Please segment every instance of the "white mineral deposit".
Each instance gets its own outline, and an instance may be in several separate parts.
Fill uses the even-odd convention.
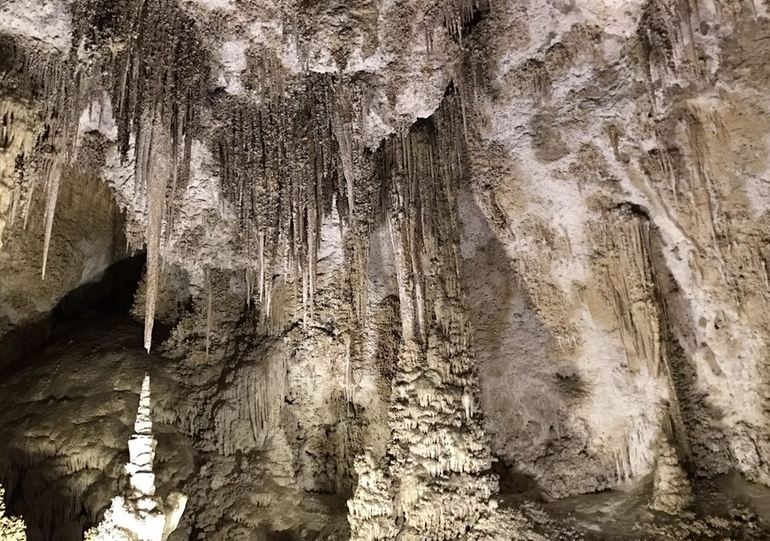
[[[605,541],[770,540],[770,0],[0,0],[0,541]]]

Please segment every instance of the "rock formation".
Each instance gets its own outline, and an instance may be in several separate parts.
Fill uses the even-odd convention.
[[[0,478],[31,539],[76,540],[119,492],[93,536],[145,528],[147,538],[162,539],[178,519],[180,538],[216,540],[263,538],[425,540],[576,536],[585,523],[564,518],[557,500],[585,495],[620,497],[615,488],[644,487],[624,493],[622,521],[690,531],[766,533],[725,512],[736,500],[725,475],[770,488],[770,115],[770,7],[767,1],[581,0],[4,0],[0,8],[0,437]],[[133,379],[150,372],[157,387],[151,422],[146,381],[124,471],[115,457],[130,429],[124,406],[134,400]],[[705,490],[729,501],[720,522],[701,517]],[[633,503],[653,478],[651,501]],[[188,503],[160,497],[180,491],[190,496]]]
[[[176,528],[186,505],[187,497],[178,493],[172,493],[165,502],[155,496],[155,475],[153,471],[153,463],[157,442],[152,433],[150,375],[145,375],[142,385],[134,432],[128,441],[129,453],[129,461],[125,468],[128,478],[128,488],[124,495],[114,497],[100,524],[86,533],[85,539],[89,541],[165,541]]]
[[[393,494],[386,496],[393,501],[375,501],[367,511],[365,502],[357,501],[350,509],[360,515],[351,517],[354,539],[369,539],[374,531],[383,539],[450,539],[468,535],[474,524],[491,513],[490,497],[496,492],[496,481],[490,474],[491,458],[476,407],[476,382],[463,296],[458,287],[456,200],[461,154],[463,147],[460,99],[449,95],[431,122],[393,142],[387,150],[383,172],[391,200],[386,211],[395,257],[402,325],[400,350],[395,364],[390,417],[389,465],[387,474],[393,481]],[[391,508],[393,519],[402,517],[399,528],[389,535],[391,528],[380,526]],[[457,157],[445,168],[434,158],[443,154]],[[359,524],[361,516],[368,513],[374,524]],[[369,474],[358,482],[371,483]]]
[[[351,531],[351,538],[370,541],[394,539],[398,533],[394,501],[394,494],[390,478],[386,475],[384,467],[375,463],[370,454],[366,453],[356,457],[354,468],[358,479],[355,493],[347,503],[349,511],[348,515]]]
[[[0,539],[7,541],[27,541],[26,528],[22,519],[10,516],[6,516],[5,499],[5,491],[0,485]]]
[[[691,493],[690,483],[681,465],[676,448],[664,436],[659,444],[653,486],[653,497],[651,508],[671,514],[675,514],[683,510],[690,503]]]

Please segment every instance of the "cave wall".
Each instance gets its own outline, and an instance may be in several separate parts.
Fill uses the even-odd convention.
[[[759,307],[767,296],[764,225],[767,218],[767,95],[754,84],[765,80],[765,70],[735,69],[736,54],[751,66],[753,56],[741,42],[751,42],[757,55],[765,53],[758,36],[767,30],[762,8],[698,5],[698,10],[649,2],[620,13],[599,14],[582,5],[548,5],[535,2],[505,10],[506,15],[489,20],[486,56],[477,55],[479,79],[489,81],[488,96],[478,107],[483,120],[480,140],[472,142],[471,156],[480,173],[470,191],[508,257],[511,276],[529,311],[530,326],[545,327],[549,336],[538,349],[551,363],[537,363],[542,385],[562,385],[574,377],[579,389],[567,383],[568,409],[534,412],[530,439],[548,441],[554,451],[535,446],[507,453],[528,473],[540,478],[553,472],[549,454],[579,461],[590,474],[571,481],[546,481],[546,489],[554,495],[595,489],[647,474],[654,467],[656,434],[676,424],[681,437],[700,449],[691,466],[701,474],[736,468],[755,480],[767,478],[767,434],[762,419],[767,404],[767,324]],[[522,24],[521,11],[538,13],[541,21],[553,21],[554,33],[546,35]],[[502,355],[492,360],[490,370],[517,370],[521,378],[532,378],[524,356],[499,369]],[[503,38],[505,23],[518,25],[516,46]],[[700,405],[699,419],[677,412],[695,401]],[[672,12],[675,18],[664,33],[658,23]],[[501,448],[523,440],[502,437]],[[537,339],[534,328],[524,341]],[[559,399],[548,404],[559,409]]]
[[[392,498],[386,477],[397,478],[414,465],[407,434],[399,434],[399,399],[431,408],[434,393],[393,384],[411,371],[409,348],[442,377],[428,376],[457,415],[470,400],[478,415],[464,417],[478,443],[498,459],[504,476],[529,478],[547,499],[604,490],[654,474],[661,455],[676,454],[691,475],[707,476],[734,470],[759,483],[770,485],[770,435],[768,431],[768,214],[770,191],[768,144],[768,8],[767,3],[649,2],[364,2],[345,10],[335,2],[167,1],[142,11],[128,0],[107,9],[97,0],[71,3],[18,0],[2,9],[8,95],[3,94],[3,151],[0,163],[0,307],[6,328],[30,321],[130,250],[147,249],[148,263],[133,312],[145,321],[145,345],[174,359],[186,392],[175,421],[211,465],[188,488],[199,510],[213,486],[222,504],[191,519],[204,531],[224,537],[302,522],[320,530],[324,523],[318,502],[327,496]],[[462,385],[442,375],[456,355],[470,365]],[[271,488],[251,497],[227,487],[237,483],[255,490],[255,479],[269,480]],[[363,494],[357,480],[371,473],[382,485],[381,494]],[[290,501],[301,492],[319,497],[308,505]],[[261,509],[245,517],[239,509],[245,500]],[[270,505],[286,514],[284,523],[270,516]],[[46,279],[40,279],[43,254],[47,254]],[[484,498],[497,490],[482,480]]]

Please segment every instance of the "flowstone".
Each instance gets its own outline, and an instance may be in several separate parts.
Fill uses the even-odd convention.
[[[365,453],[355,458],[354,469],[358,478],[358,483],[354,496],[347,503],[349,511],[348,520],[351,526],[351,531],[355,533],[355,538],[368,541],[374,541],[384,539],[394,539],[398,531],[395,524],[395,511],[392,503],[393,495],[391,481],[382,468],[377,465],[369,453]]]

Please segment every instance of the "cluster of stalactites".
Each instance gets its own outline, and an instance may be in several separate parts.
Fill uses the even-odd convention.
[[[142,132],[156,130],[155,121],[159,119],[171,142],[168,158],[181,168],[172,170],[172,175],[185,174],[189,165],[191,142],[190,134],[195,128],[197,109],[208,79],[208,56],[200,44],[196,24],[178,5],[177,0],[160,0],[153,2],[138,0],[122,0],[125,5],[122,9],[108,10],[110,22],[100,21],[100,25],[107,28],[108,35],[92,35],[84,26],[96,26],[90,17],[105,17],[104,13],[93,9],[84,11],[77,25],[85,40],[92,39],[92,47],[101,58],[107,70],[107,82],[112,99],[118,131],[118,144],[122,157],[127,158],[133,143],[148,135]],[[146,156],[136,156],[136,168],[139,173]]]
[[[45,279],[60,186],[70,172],[77,169],[78,123],[81,113],[97,95],[110,94],[117,126],[118,146],[122,157],[134,161],[134,199],[145,201],[147,217],[148,287],[145,345],[150,348],[163,232],[169,233],[173,226],[175,193],[183,186],[189,175],[192,139],[196,124],[196,113],[207,79],[208,60],[198,40],[194,21],[180,9],[176,0],[145,1],[141,0],[122,0],[119,6],[106,6],[96,0],[86,0],[73,6],[73,39],[70,54],[20,46],[14,42],[0,44],[7,53],[0,68],[3,76],[19,81],[18,87],[31,97],[40,98],[40,114],[44,127],[31,156],[24,156],[24,165],[30,165],[18,182],[32,186],[16,188],[12,209],[21,208],[21,197],[30,202],[38,183],[45,191],[44,223],[45,227],[42,274]]]
[[[207,78],[207,57],[197,40],[195,25],[173,0],[147,3],[136,0],[127,0],[127,9],[113,20],[121,47],[108,48],[104,53],[110,63],[109,79],[116,117],[119,151],[125,159],[133,149],[134,175],[134,199],[146,203],[147,289],[145,309],[145,348],[150,351],[162,261],[163,236],[169,237],[174,225],[176,194],[184,188],[189,177],[192,142],[196,129],[197,110]]]
[[[720,2],[715,9],[699,9],[697,4],[672,0],[652,0],[644,3],[636,35],[638,51],[637,57],[646,76],[653,114],[658,106],[666,102],[665,95],[669,84],[682,85],[682,79],[689,79],[699,85],[719,63],[706,52],[711,35],[704,32],[694,32],[693,28],[715,27],[728,27],[740,19],[744,12],[756,18],[756,10],[752,9],[746,10],[746,4],[739,2]]]
[[[385,474],[392,482],[391,498],[371,490],[371,471],[359,476],[359,491],[369,499],[382,498],[374,504],[356,494],[351,512],[356,511],[354,539],[367,539],[367,532],[386,531],[379,523],[389,517],[386,513],[368,517],[357,509],[386,510],[392,505],[394,517],[400,517],[399,538],[427,540],[466,538],[479,521],[490,516],[495,507],[491,498],[498,488],[495,477],[490,474],[492,460],[477,410],[477,380],[470,351],[470,332],[459,282],[457,193],[463,173],[465,131],[460,97],[450,92],[433,118],[385,144],[380,165],[381,177],[388,194],[385,209],[394,249],[402,324],[402,342],[394,376],[389,423],[392,435],[389,450],[389,467]]]
[[[360,146],[361,114],[356,92],[327,75],[313,74],[290,80],[270,53],[249,56],[250,68],[246,83],[252,101],[229,96],[215,102],[211,146],[218,158],[225,200],[233,206],[240,224],[240,247],[247,262],[248,302],[256,298],[264,324],[270,319],[273,276],[279,274],[289,277],[306,323],[314,314],[318,251],[322,218],[335,208],[347,229],[346,242],[357,315],[364,317],[369,224],[376,194],[372,162]],[[148,265],[145,311],[145,347],[150,350],[164,246],[174,230],[176,195],[189,180],[192,140],[198,130],[197,111],[207,79],[208,61],[196,38],[194,22],[171,0],[147,3],[140,0],[123,0],[108,9],[98,0],[86,0],[73,7],[73,47],[67,61],[24,65],[28,78],[46,98],[46,118],[59,119],[62,144],[57,143],[40,169],[48,199],[45,208],[44,275],[47,263],[59,187],[65,172],[76,159],[77,139],[67,135],[95,94],[110,95],[120,156],[134,163],[132,214],[144,215]]]
[[[491,5],[491,0],[442,0],[427,12],[425,17],[426,25],[427,48],[432,50],[432,37],[434,30],[438,27],[442,27],[446,29],[452,37],[458,40],[462,40],[464,30],[478,12],[484,10],[490,9]]]
[[[15,148],[14,165],[16,171],[10,215],[10,226],[15,222],[22,208],[25,229],[33,197],[38,190],[42,190],[45,199],[44,212],[44,239],[41,270],[41,276],[45,279],[53,229],[55,213],[61,182],[66,173],[74,171],[73,165],[77,159],[78,121],[81,110],[93,91],[95,70],[92,65],[79,63],[74,52],[67,55],[52,49],[43,49],[20,38],[2,38],[0,46],[4,60],[0,66],[0,77],[18,98],[33,101],[36,105],[30,108],[30,113],[36,117],[36,125],[41,126],[36,136],[21,148]],[[5,117],[9,107],[4,104],[4,126],[12,127]]]
[[[258,299],[263,320],[270,318],[271,275],[278,274],[286,275],[293,286],[303,323],[313,319],[314,313],[318,252],[323,218],[336,211],[341,220],[356,314],[363,317],[366,291],[365,274],[369,229],[378,193],[375,186],[373,160],[360,145],[360,103],[355,93],[327,75],[310,74],[300,81],[284,80],[275,83],[282,91],[264,91],[263,101],[257,104],[233,98],[218,112],[218,123],[223,126],[215,133],[214,148],[218,158],[225,197],[235,208],[240,227],[240,246],[246,259],[253,258],[254,262],[247,274],[247,291]],[[268,76],[276,77],[272,69]]]
[[[429,122],[420,123],[409,131],[386,142],[383,149],[379,171],[387,200],[384,204],[396,256],[403,264],[397,267],[402,317],[402,332],[405,339],[413,339],[424,345],[427,343],[430,307],[426,305],[426,288],[432,276],[440,276],[448,295],[436,301],[445,303],[460,299],[458,249],[459,234],[456,219],[457,192],[463,173],[465,134],[461,99],[456,93],[449,93]],[[446,317],[436,318],[436,324],[444,328],[451,323],[451,316],[448,312]]]
[[[35,145],[35,137],[25,122],[30,117],[30,111],[24,105],[13,100],[0,101],[0,250],[3,245],[3,235],[6,225],[13,226],[18,216],[23,213],[25,221],[29,214],[29,204],[31,197],[22,191],[30,188],[29,183],[23,182],[24,169],[23,165]]]

